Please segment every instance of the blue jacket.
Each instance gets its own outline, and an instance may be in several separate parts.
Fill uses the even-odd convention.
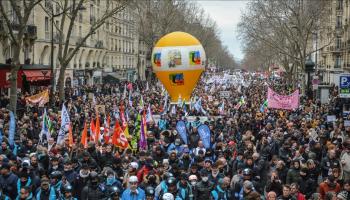
[[[56,200],[56,193],[54,187],[51,187],[50,185],[49,189],[50,191],[49,196],[49,200]],[[42,191],[40,187],[37,191],[36,198],[36,200],[41,200],[41,191]]]
[[[142,188],[137,188],[137,192],[136,194],[132,194],[129,188],[125,190],[122,195],[122,200],[145,200],[145,194],[144,190],[140,189]]]
[[[228,200],[229,198],[229,196],[226,191],[224,191],[218,184],[218,186],[214,188],[215,189],[211,192],[211,196],[212,196],[214,200]]]

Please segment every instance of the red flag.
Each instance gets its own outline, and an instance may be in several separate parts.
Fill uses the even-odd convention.
[[[110,126],[110,117],[108,114],[107,121],[105,122],[104,135],[103,133],[104,137],[104,140],[107,145],[109,142],[110,136],[109,132]]]
[[[95,143],[97,143],[100,139],[100,123],[99,114],[97,114],[96,124],[95,135]]]
[[[88,140],[93,141],[94,141],[94,138],[96,129],[95,124],[93,119],[91,119],[90,126],[90,139]]]
[[[69,129],[68,137],[69,141],[69,146],[72,147],[74,143],[73,138],[72,129],[72,125],[70,122]]]
[[[129,83],[127,86],[128,90],[132,90],[133,88],[132,83]]]
[[[84,126],[84,127],[81,138],[81,144],[83,144],[85,149],[86,147],[87,149],[87,124],[85,121]]]
[[[128,148],[128,142],[124,134],[124,133],[121,128],[118,121],[116,121],[116,122],[113,135],[112,139],[112,143],[116,146],[122,149],[124,149]]]

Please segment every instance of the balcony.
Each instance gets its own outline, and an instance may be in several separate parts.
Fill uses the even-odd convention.
[[[340,46],[331,46],[329,47],[329,51],[333,53],[341,53],[343,51],[342,46],[343,45],[338,45]]]
[[[94,24],[96,21],[95,17],[94,16],[90,16],[90,24]]]
[[[82,47],[86,47],[87,45],[86,46],[86,41],[83,42],[83,38],[82,37],[78,37],[76,42],[76,46],[77,45],[81,44]]]
[[[103,43],[103,41],[99,40],[98,40],[95,45],[95,48],[100,48],[100,49],[104,48]]]
[[[27,24],[26,29],[24,34],[25,38],[32,40],[35,40],[37,37],[37,27],[34,25],[28,25]]]

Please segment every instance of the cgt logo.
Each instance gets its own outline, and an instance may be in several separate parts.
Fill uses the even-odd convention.
[[[180,85],[184,85],[184,77],[183,73],[178,73],[180,74],[170,74],[169,77],[171,84],[174,85],[178,86]]]

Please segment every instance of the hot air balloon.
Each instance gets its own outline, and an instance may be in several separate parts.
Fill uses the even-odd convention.
[[[152,53],[152,62],[153,70],[168,92],[171,98],[172,102],[178,102],[179,98],[183,101],[190,101],[191,94],[205,68],[206,58],[204,49],[200,42],[193,36],[184,32],[172,32],[162,37],[156,44]]]

